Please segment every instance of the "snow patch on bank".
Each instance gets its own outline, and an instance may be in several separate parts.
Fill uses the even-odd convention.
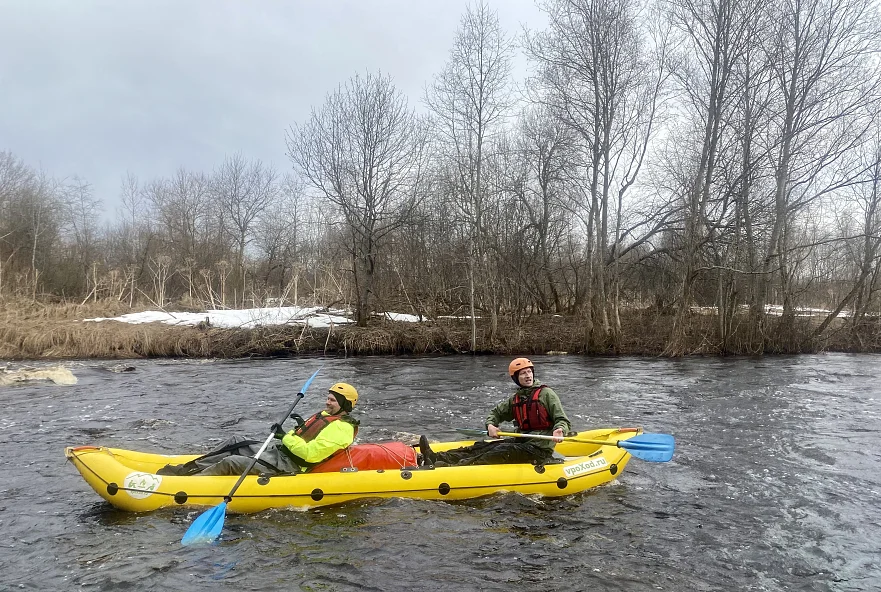
[[[379,315],[389,320],[395,321],[406,322],[418,322],[421,320],[418,316],[410,314],[386,312],[387,313],[376,313]]]
[[[97,318],[85,319],[86,322],[116,321],[125,323],[138,324],[157,322],[173,325],[231,328],[252,328],[260,326],[295,325],[308,325],[312,327],[327,327],[333,325],[350,324],[354,322],[343,310],[331,310],[320,307],[302,307],[291,306],[283,307],[256,308],[239,310],[209,310],[198,313],[182,312],[148,311],[137,313],[131,313],[111,318]],[[420,317],[410,314],[387,312],[378,314],[390,320],[404,322],[418,322]]]
[[[327,327],[332,325],[347,324],[354,322],[345,316],[345,311],[337,310],[330,310],[320,307],[290,307],[257,308],[238,310],[209,310],[200,313],[153,311],[147,311],[139,313],[131,313],[111,318],[100,318],[84,319],[88,322],[115,321],[134,324],[157,322],[174,325],[198,326],[228,328],[252,328],[260,326],[291,325],[308,325],[312,327]]]

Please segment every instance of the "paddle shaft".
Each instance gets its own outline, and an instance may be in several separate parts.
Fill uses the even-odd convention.
[[[672,459],[675,446],[673,437],[666,434],[648,434],[644,433],[630,438],[615,441],[570,437],[562,437],[563,441],[582,443],[595,444],[602,446],[614,446],[627,451],[635,457],[651,462],[666,462]],[[531,438],[557,441],[554,436],[505,432],[498,432],[499,436],[518,438]],[[488,435],[487,431],[464,429],[457,429],[457,431],[471,435]]]
[[[224,499],[227,503],[231,502],[233,496],[257,462],[270,443],[275,437],[275,432],[276,426],[281,427],[286,419],[291,415],[297,405],[302,399],[305,396],[303,392],[298,393],[294,402],[288,410],[272,427],[273,431],[267,438],[257,453],[252,459],[229,493]]]
[[[537,434],[512,433],[499,431],[497,435],[505,437],[530,438],[556,441],[556,437]],[[563,437],[562,440],[572,442],[605,445],[612,445],[620,447],[620,444],[616,441],[612,441],[588,439],[584,439],[572,437]]]

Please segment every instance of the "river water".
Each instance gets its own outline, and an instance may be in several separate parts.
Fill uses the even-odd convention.
[[[184,548],[179,541],[198,511],[176,508],[138,516],[114,510],[93,492],[63,456],[64,446],[92,444],[166,452],[203,451],[234,433],[262,438],[314,369],[324,367],[297,410],[304,414],[321,408],[329,384],[344,380],[359,388],[360,442],[391,439],[399,432],[427,433],[434,439],[458,439],[456,427],[480,428],[487,409],[513,390],[506,373],[507,357],[364,358],[239,361],[89,361],[64,364],[79,380],[73,387],[33,381],[0,388],[0,468],[0,590],[353,590],[644,591],[763,590],[858,591],[881,590],[881,356],[831,354],[792,357],[675,360],[630,358],[534,357],[538,378],[557,389],[575,428],[642,425],[648,431],[674,434],[678,447],[671,463],[648,463],[635,458],[611,485],[553,501],[507,493],[460,503],[413,500],[368,500],[309,511],[274,510],[247,516],[228,515],[219,544]]]

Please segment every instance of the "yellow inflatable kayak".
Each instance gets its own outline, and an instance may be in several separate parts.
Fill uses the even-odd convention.
[[[484,496],[503,491],[556,497],[577,493],[610,482],[624,469],[632,455],[616,443],[642,434],[642,428],[604,428],[579,433],[575,438],[605,442],[609,444],[575,442],[573,437],[556,445],[555,461],[542,465],[514,464],[443,467],[435,468],[406,466],[376,470],[359,470],[346,467],[338,472],[309,473],[269,476],[247,476],[228,505],[228,511],[236,513],[251,513],[273,508],[311,508],[365,498],[405,497],[432,500],[460,500]],[[172,476],[155,474],[166,464],[183,464],[199,455],[166,455],[95,446],[66,447],[65,454],[92,488],[113,506],[126,511],[145,512],[171,506],[212,506],[222,502],[237,480],[238,476]],[[431,444],[437,452],[472,444],[474,440]]]

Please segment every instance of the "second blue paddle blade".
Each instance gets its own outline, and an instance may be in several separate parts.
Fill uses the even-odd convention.
[[[225,516],[227,503],[225,501],[220,504],[198,516],[182,538],[181,545],[188,546],[193,544],[210,543],[217,539],[221,532],[223,527]]]

